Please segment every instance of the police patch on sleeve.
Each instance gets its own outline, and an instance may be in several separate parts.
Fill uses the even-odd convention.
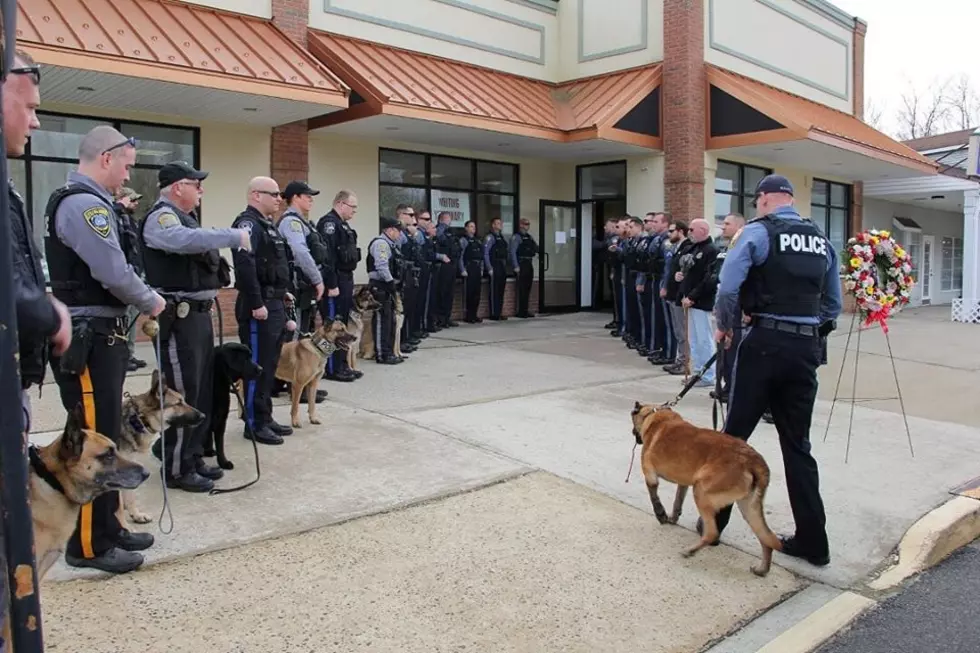
[[[158,216],[157,220],[160,227],[165,229],[170,227],[177,226],[181,223],[175,214],[171,212],[165,212]]]
[[[253,224],[250,220],[245,220],[240,223],[239,228],[243,229],[251,235],[252,233]]]
[[[110,226],[108,209],[101,207],[94,207],[87,210],[83,213],[83,217],[86,223],[102,238],[108,238],[111,229]]]
[[[332,222],[327,222],[325,226],[325,230],[326,234],[330,235],[335,233],[336,225]]]
[[[290,229],[295,232],[302,232],[303,228],[299,220],[294,219],[290,221]]]

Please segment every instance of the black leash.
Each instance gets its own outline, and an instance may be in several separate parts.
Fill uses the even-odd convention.
[[[727,420],[727,411],[722,400],[722,383],[725,370],[725,362],[723,348],[725,343],[718,343],[716,354],[718,364],[716,368],[716,375],[714,397],[712,407],[712,421],[714,430],[718,431],[722,430]],[[722,429],[719,429],[719,415],[721,419]]]
[[[702,367],[702,368],[692,375],[678,395],[672,400],[661,405],[662,407],[671,408],[677,404],[694,386],[703,376],[712,365],[714,365],[718,357],[718,351],[716,351]]]

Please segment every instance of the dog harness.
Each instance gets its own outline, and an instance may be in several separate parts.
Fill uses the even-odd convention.
[[[54,475],[46,466],[42,460],[36,446],[30,445],[28,451],[31,466],[37,475],[45,481],[50,486],[55,490],[64,495],[66,494],[63,486]]]

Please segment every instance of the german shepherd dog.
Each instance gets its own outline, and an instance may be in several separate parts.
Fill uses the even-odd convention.
[[[692,425],[670,408],[636,402],[631,414],[634,436],[638,445],[642,445],[641,461],[643,473],[656,517],[661,524],[675,524],[679,518],[688,487],[692,485],[696,505],[703,522],[703,533],[699,542],[683,553],[684,557],[690,557],[705,546],[716,543],[719,536],[715,515],[720,509],[735,503],[762,545],[762,558],[760,564],[750,569],[758,576],[766,576],[770,569],[773,550],[782,550],[782,543],[766,524],[763,503],[770,480],[770,471],[763,457],[745,442],[730,435]],[[672,513],[669,518],[657,494],[659,477],[678,485]]]
[[[323,376],[328,357],[338,349],[347,350],[356,337],[348,332],[346,325],[342,320],[327,320],[309,336],[283,344],[275,374],[277,378],[290,384],[291,396],[291,419],[293,428],[300,428],[299,411],[299,403],[302,392],[306,390],[309,420],[314,425],[321,423],[317,417],[315,397],[319,379]]]
[[[240,388],[244,383],[258,378],[262,372],[262,368],[252,360],[252,354],[250,348],[243,344],[231,342],[215,347],[213,364],[211,417],[204,443],[204,457],[211,457],[217,455],[217,462],[220,468],[227,470],[233,469],[235,465],[225,456],[225,432],[230,410],[230,398],[232,391],[240,396]],[[240,409],[240,418],[245,419]]]
[[[347,350],[347,363],[351,370],[356,370],[356,360],[359,352],[363,351],[365,338],[370,338],[371,357],[374,358],[373,332],[370,326],[365,330],[365,325],[371,324],[374,312],[382,306],[371,292],[369,286],[363,286],[354,294],[353,307],[349,314],[347,325],[347,330],[354,338]]]
[[[163,410],[160,401],[160,370],[153,370],[148,392],[134,396],[126,393],[123,400],[120,438],[117,445],[120,452],[133,458],[148,460],[150,448],[161,434],[170,426],[183,427],[195,427],[202,423],[206,415],[185,402],[184,397],[165,383],[163,390]],[[141,512],[137,504],[135,491],[123,489],[117,518],[121,524],[125,524],[125,515],[134,523],[142,524],[151,522],[151,516]]]
[[[402,296],[397,290],[394,294],[394,316],[395,320],[394,331],[393,355],[397,357],[404,357],[400,348],[401,343],[402,329],[405,317],[404,312],[404,306]]]

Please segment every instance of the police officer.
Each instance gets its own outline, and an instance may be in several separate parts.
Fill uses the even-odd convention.
[[[782,450],[789,498],[796,525],[795,535],[782,538],[782,552],[823,567],[830,559],[823,504],[819,491],[818,467],[810,451],[809,431],[817,389],[817,368],[821,361],[820,337],[833,330],[842,305],[837,255],[831,243],[813,223],[802,218],[793,205],[793,187],[785,177],[770,174],[757,184],[754,203],[758,217],[747,223],[729,250],[721,270],[715,312],[717,321],[716,342],[727,341],[741,317],[738,308],[751,318],[750,327],[743,336],[735,366],[725,432],[747,441],[767,407],[771,407]],[[718,513],[718,533],[726,526],[731,512],[731,505]],[[705,537],[716,539],[715,524],[707,524]]]
[[[283,339],[286,320],[286,302],[292,303],[293,297],[289,292],[291,281],[291,257],[288,246],[273,223],[272,218],[278,211],[281,200],[278,184],[269,177],[256,177],[250,181],[248,191],[248,207],[234,219],[232,227],[246,230],[250,235],[250,251],[234,250],[233,255],[236,274],[235,285],[239,292],[236,302],[236,317],[238,324],[240,341],[251,348],[252,358],[262,369],[259,379],[248,382],[246,390],[246,415],[249,427],[244,436],[264,444],[278,445],[283,443],[283,436],[292,434],[292,428],[275,422],[272,415],[271,395]]]
[[[422,248],[422,260],[428,262],[428,280],[426,296],[422,316],[424,327],[424,331],[426,335],[440,331],[438,314],[439,300],[439,273],[448,255],[441,253],[436,239],[437,235],[437,227],[430,219],[422,222],[422,229],[425,239]]]
[[[500,218],[494,218],[491,223],[491,232],[484,238],[484,265],[490,280],[490,287],[489,298],[490,302],[489,319],[496,321],[508,320],[502,314],[507,274],[508,243],[502,234],[502,222]]]
[[[619,259],[620,231],[620,221],[615,218],[607,218],[605,225],[605,237],[603,242],[605,267],[610,286],[611,296],[613,307],[613,320],[603,327],[610,329],[610,335],[618,336],[623,323],[621,300],[622,296],[621,281],[621,263]]]
[[[401,230],[401,223],[396,218],[381,218],[382,232],[369,243],[367,262],[369,285],[382,307],[374,313],[373,325],[376,348],[376,363],[391,365],[401,363],[404,359],[393,354],[395,317],[394,312],[394,296],[398,289],[403,266],[400,249],[396,246]]]
[[[142,223],[139,233],[144,259],[146,282],[167,299],[167,307],[158,319],[160,328],[158,355],[167,384],[182,394],[186,402],[207,414],[211,414],[214,339],[211,312],[218,289],[230,285],[230,270],[218,250],[222,248],[249,248],[249,233],[243,229],[202,229],[195,214],[203,194],[202,183],[209,174],[179,161],[166,164],[158,172],[160,195]],[[204,440],[209,424],[207,419],[198,425],[173,425],[164,432],[162,440],[165,477],[168,487],[182,489],[189,492],[206,492],[213,488],[213,482],[224,475],[220,468],[206,464],[203,459]],[[153,447],[159,455],[159,440]]]
[[[452,215],[448,212],[440,212],[437,217],[438,223],[437,227],[436,240],[438,259],[436,322],[437,327],[447,328],[460,326],[452,318],[455,289],[455,283],[459,259],[461,255],[458,239],[454,236],[451,230]]]
[[[537,257],[539,249],[533,237],[529,234],[530,222],[527,218],[520,218],[518,232],[511,237],[509,253],[511,264],[517,275],[518,297],[518,304],[516,316],[522,318],[530,318],[535,316],[529,310],[529,303],[534,275],[533,261]]]
[[[641,339],[636,348],[637,353],[644,358],[652,354],[654,339],[653,300],[651,290],[655,264],[656,245],[660,242],[654,230],[654,226],[656,222],[654,214],[648,212],[642,220],[643,230],[638,237],[636,246],[637,270],[635,282],[635,288],[637,296],[637,305],[641,318]]]
[[[652,212],[645,216],[644,223],[650,236],[647,249],[644,301],[644,307],[648,309],[649,350],[648,359],[653,364],[665,364],[670,360],[664,357],[668,347],[668,338],[669,324],[666,305],[660,293],[663,283],[663,275],[665,259],[665,246],[668,241],[668,227],[671,218],[666,212]]]
[[[322,269],[323,280],[326,291],[321,299],[320,312],[324,321],[338,318],[346,323],[353,305],[354,281],[354,272],[361,257],[361,251],[357,246],[357,233],[349,224],[357,212],[359,198],[351,191],[343,188],[335,195],[331,210],[318,221],[316,228],[327,246],[328,254]],[[343,382],[351,382],[363,376],[363,372],[351,370],[348,365],[346,351],[338,350],[328,359],[323,378]]]
[[[624,233],[625,240],[622,250],[624,264],[623,281],[625,301],[625,312],[627,319],[627,326],[623,338],[628,348],[637,349],[642,343],[642,336],[644,328],[643,316],[636,287],[636,281],[640,266],[640,246],[642,238],[642,221],[635,217],[627,217]]]
[[[316,308],[325,290],[322,277],[321,269],[327,261],[330,252],[319,233],[309,219],[315,197],[321,192],[312,188],[305,181],[290,181],[283,192],[283,198],[288,207],[279,218],[278,230],[289,246],[295,265],[296,306],[299,320],[295,334],[297,339],[301,333],[311,332],[314,328]]]
[[[464,292],[465,322],[472,324],[479,323],[483,321],[478,315],[484,269],[484,248],[476,234],[476,223],[471,220],[464,225],[465,235],[460,238],[460,246],[462,253],[459,264],[460,274],[464,280]]]
[[[731,384],[731,376],[734,365],[735,356],[742,336],[742,325],[740,320],[732,325],[732,336],[730,346],[719,352],[717,364],[717,373],[722,382],[719,395],[714,389],[710,393],[711,397],[725,403],[727,402]],[[712,272],[713,276],[712,283],[717,287],[720,281],[720,270],[736,235],[745,226],[745,218],[738,213],[731,213],[724,218],[721,229],[722,242],[716,245],[718,252]],[[742,315],[739,308],[738,313]]]
[[[69,173],[67,184],[57,189],[49,199],[44,213],[48,227],[45,244],[52,293],[69,308],[73,325],[72,344],[61,357],[51,357],[51,365],[66,411],[82,404],[87,427],[115,440],[119,439],[123,388],[128,360],[126,312],[131,303],[147,315],[156,316],[165,308],[165,300],[138,277],[133,266],[137,249],[127,233],[119,228],[120,221],[113,208],[113,193],[129,179],[129,171],[136,159],[136,143],[113,128],[102,124],[88,132],[80,141],[78,170]],[[81,507],[76,529],[66,545],[66,562],[75,567],[91,567],[114,573],[125,573],[140,567],[144,558],[137,552],[153,545],[152,534],[128,532],[115,517],[119,504],[119,492],[110,492]]]
[[[403,317],[400,348],[403,353],[413,353],[422,340],[413,336],[411,325],[416,320],[417,296],[419,291],[420,269],[420,247],[415,237],[417,232],[415,210],[407,204],[400,204],[396,209],[396,218],[400,221],[402,228],[397,245],[401,252],[404,265],[402,277],[403,281],[400,292],[402,297]]]
[[[120,219],[120,228],[126,230],[133,241],[138,242],[138,223],[135,214],[142,195],[131,188],[121,187],[115,196],[114,208]],[[146,362],[135,357],[135,334],[139,312],[136,307],[130,306],[127,316],[130,326],[128,334],[128,346],[130,354],[127,371],[132,372],[147,366]],[[143,273],[142,264],[142,255],[137,252],[134,268],[137,274],[142,277]]]
[[[414,319],[411,334],[414,339],[418,341],[429,337],[427,326],[429,298],[431,291],[431,272],[435,254],[434,244],[428,234],[428,229],[431,225],[431,213],[425,209],[417,213],[416,228],[412,235],[416,243],[418,254],[419,280]]]

